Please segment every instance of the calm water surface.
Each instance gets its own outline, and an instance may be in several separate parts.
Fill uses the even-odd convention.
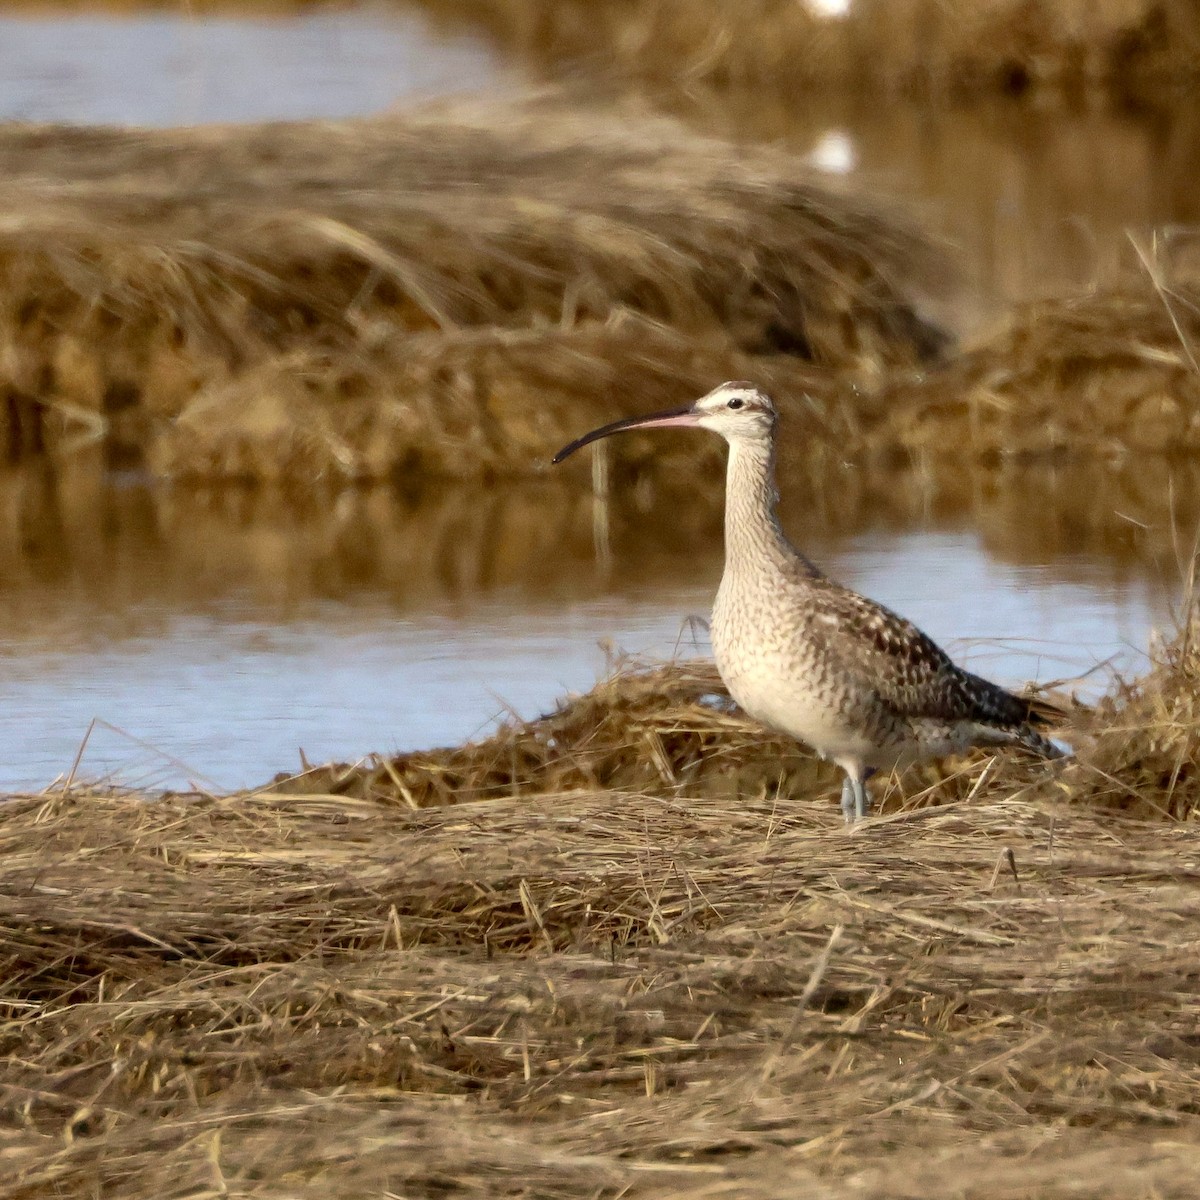
[[[399,102],[467,90],[496,82],[501,71],[496,57],[482,41],[467,34],[454,37],[434,33],[417,11],[365,7],[269,17],[190,16],[185,12],[82,13],[65,16],[0,16],[0,120],[165,126],[264,120],[345,117],[377,113]]]
[[[549,560],[549,586],[504,586],[476,591],[443,584],[423,590],[419,601],[377,580],[335,597],[235,583],[224,594],[210,581],[199,601],[142,576],[152,556],[122,555],[108,581],[90,576],[46,589],[29,580],[7,594],[9,617],[0,645],[0,790],[38,789],[68,771],[93,718],[98,721],[82,760],[81,775],[145,786],[235,787],[262,782],[278,770],[299,768],[301,749],[310,761],[352,760],[373,752],[453,743],[485,731],[506,712],[535,717],[568,691],[589,688],[616,649],[659,658],[708,651],[705,632],[688,625],[689,616],[706,616],[720,568],[718,553],[658,562],[659,577],[622,584],[620,561],[606,583],[587,560]],[[1127,671],[1142,667],[1150,629],[1165,620],[1172,590],[1146,572],[1118,579],[1103,560],[1018,565],[997,562],[967,532],[864,533],[821,548],[825,568],[917,620],[961,660],[1007,683],[1076,676],[1106,662]],[[1110,677],[1106,670],[1083,682],[1082,692],[1095,694]]]

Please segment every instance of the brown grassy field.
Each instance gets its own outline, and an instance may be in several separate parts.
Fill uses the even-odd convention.
[[[702,666],[632,670],[543,720],[510,728],[478,746],[308,773],[251,794],[144,797],[66,786],[0,808],[0,1010],[4,1015],[0,1189],[10,1197],[652,1197],[1191,1197],[1200,1183],[1198,880],[1192,821],[1200,807],[1197,620],[1194,614],[1150,676],[1071,718],[1077,757],[1060,768],[1011,757],[977,759],[884,788],[883,815],[849,833],[841,827],[827,773],[701,698],[716,686]]]
[[[557,79],[566,66],[602,79],[639,79],[668,87],[777,90],[794,94],[802,90],[836,88],[859,94],[882,93],[944,99],[1056,89],[1071,95],[1093,87],[1124,95],[1159,91],[1196,79],[1200,24],[1189,0],[853,0],[845,17],[830,21],[804,0],[608,0],[420,0],[423,7],[457,25],[465,18]]]
[[[802,392],[788,389],[776,395],[782,411],[780,477],[819,503],[839,488],[892,491],[900,478],[929,498],[982,490],[991,497],[1048,485],[1023,474],[1022,467],[1062,467],[1116,482],[1123,474],[1143,472],[1148,461],[1159,474],[1190,475],[1190,458],[1200,446],[1200,369],[1193,349],[1200,344],[1200,294],[1191,282],[1157,288],[1144,276],[1112,290],[1019,306],[957,353],[920,369],[893,368],[874,388],[828,379]],[[684,456],[702,455],[705,468],[719,464],[721,447],[646,434],[612,441],[605,451],[617,472],[632,480],[649,475],[684,476],[689,494],[699,490],[698,480],[711,479],[714,499],[719,499],[720,472],[681,471]],[[1092,500],[1063,494],[1064,508],[1077,510]],[[588,469],[586,459],[569,469],[582,481]]]
[[[1192,285],[1157,292],[1148,280],[1133,288],[1034,304],[1014,312],[996,334],[967,349],[950,364],[884,392],[877,403],[888,412],[870,438],[884,454],[894,454],[898,447],[919,458],[966,451],[983,464],[1062,454],[1114,459],[1140,454],[1191,455],[1200,447],[1200,422],[1195,416],[1200,395],[1200,367],[1194,353],[1200,342],[1200,295]]]

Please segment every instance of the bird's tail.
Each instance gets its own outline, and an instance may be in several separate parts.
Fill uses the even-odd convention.
[[[1016,696],[1025,708],[1025,718],[1021,726],[1013,731],[1017,743],[1042,758],[1055,759],[1068,756],[1069,751],[1045,735],[1042,731],[1060,728],[1068,722],[1070,713],[1065,704],[1044,694],[1023,693]]]
[[[1025,725],[1014,731],[1014,739],[1018,745],[1045,759],[1056,759],[1068,756],[1069,752],[1050,739],[1044,736],[1030,725]]]

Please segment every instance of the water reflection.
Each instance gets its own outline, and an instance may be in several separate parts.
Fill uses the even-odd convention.
[[[95,731],[81,770],[147,786],[239,786],[298,765],[301,747],[312,761],[457,741],[478,731],[510,706],[526,716],[544,710],[566,689],[586,689],[605,665],[600,640],[659,656],[693,648],[685,619],[706,614],[720,569],[720,505],[707,493],[616,487],[608,514],[613,562],[607,575],[595,556],[592,501],[551,483],[480,491],[435,490],[408,498],[384,489],[319,496],[260,491],[185,491],[107,480],[99,463],[59,472],[44,464],[0,476],[0,790],[40,787],[67,770],[93,716],[121,729]],[[784,519],[796,539],[832,572],[917,619],[976,667],[1008,681],[1074,675],[1114,656],[1125,670],[1137,669],[1151,626],[1164,620],[1179,577],[1172,548],[1171,497],[1146,486],[1121,493],[1134,511],[1101,518],[1101,489],[1045,476],[974,496],[955,510],[950,495],[929,493],[910,475],[865,487],[849,472],[842,488],[805,490],[789,479]],[[1166,522],[1165,528],[1130,523],[1138,511]]]
[[[234,589],[284,613],[298,596],[343,601],[365,587],[381,591],[400,607],[415,608],[476,595],[511,591],[558,601],[591,597],[598,589],[639,592],[689,580],[712,581],[720,569],[723,479],[689,474],[612,482],[604,519],[612,562],[606,572],[596,553],[596,503],[560,478],[460,488],[435,480],[411,494],[384,487],[324,492],[262,488],[174,488],[132,478],[109,478],[99,455],[78,456],[66,464],[43,460],[0,471],[0,595],[38,595],[42,607],[85,600],[102,612],[142,602],[196,604],[219,602]],[[1001,563],[1056,572],[1064,580],[1092,584],[1100,571],[1113,584],[1154,575],[1176,583],[1183,575],[1200,522],[1200,465],[1162,460],[1154,468],[1090,463],[945,477],[832,463],[826,475],[796,471],[785,452],[782,465],[782,517],[794,541],[819,558],[862,536],[895,538],[907,531],[961,535],[975,530],[982,550]]]

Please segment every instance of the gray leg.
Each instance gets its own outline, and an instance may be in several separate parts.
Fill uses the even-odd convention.
[[[854,795],[855,819],[860,820],[866,816],[870,806],[870,801],[867,793],[864,779],[856,778],[851,781]]]
[[[848,774],[844,780],[842,789],[841,806],[844,818],[848,825],[854,823],[857,801],[854,782]]]

